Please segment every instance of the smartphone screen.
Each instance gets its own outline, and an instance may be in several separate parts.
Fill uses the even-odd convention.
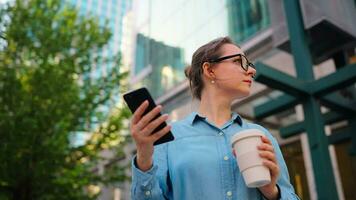
[[[123,97],[125,101],[132,113],[134,113],[141,104],[146,100],[148,100],[149,104],[143,115],[143,116],[147,114],[149,112],[156,107],[156,105],[148,90],[144,87],[127,93],[123,95]],[[174,138],[173,134],[169,131],[169,132],[157,140],[154,144],[155,145],[161,144],[167,142],[174,140]],[[167,125],[166,122],[162,122],[153,132],[154,133],[162,129]],[[152,119],[152,121],[157,118],[161,116],[160,112],[157,116]]]

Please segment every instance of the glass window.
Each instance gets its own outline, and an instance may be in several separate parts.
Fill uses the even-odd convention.
[[[139,74],[145,67],[148,67],[149,63],[149,38],[145,36],[146,35],[139,33],[141,34],[137,34],[136,39],[136,43],[135,62],[135,67],[134,72],[135,74]]]
[[[270,25],[270,20],[269,18],[267,0],[227,0],[228,15],[229,23],[229,35],[234,38],[235,41],[240,43],[244,41],[258,32],[264,29]]]
[[[351,200],[355,199],[356,195],[356,192],[354,188],[356,184],[356,158],[354,155],[353,157],[349,154],[349,150],[351,146],[351,140],[349,140],[334,145],[337,157],[339,171],[343,188],[345,199],[346,200]]]
[[[290,177],[290,180],[295,189],[296,194],[302,199],[305,200],[309,200],[310,198],[309,190],[308,185],[305,168],[303,154],[300,141],[298,141],[282,146],[281,149],[282,152],[287,165]]]
[[[166,91],[184,80],[184,67],[190,63],[193,52],[201,45],[217,37],[229,35],[235,40],[240,41],[247,39],[269,25],[267,6],[267,0],[232,0],[221,1],[211,0],[199,0],[191,1],[181,0],[175,1],[153,0],[137,1],[137,18],[136,25],[138,34],[136,39],[135,66],[134,74],[138,75],[146,66],[152,66],[152,74],[147,77],[151,84],[150,91],[156,92],[156,97],[162,95]],[[238,23],[242,24],[238,26]],[[229,26],[234,25],[234,27]]]

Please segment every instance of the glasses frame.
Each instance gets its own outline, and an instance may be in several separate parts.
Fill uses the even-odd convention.
[[[238,53],[239,54],[235,54],[222,57],[215,59],[211,59],[207,62],[212,63],[218,63],[224,60],[225,60],[235,57],[239,56],[241,57],[240,64],[241,68],[245,71],[247,72],[250,66],[251,67],[255,69],[255,65],[249,61],[245,55]],[[243,57],[247,62],[247,66],[244,66],[242,62]]]

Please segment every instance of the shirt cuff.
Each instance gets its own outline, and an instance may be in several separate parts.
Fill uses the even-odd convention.
[[[297,194],[296,195],[294,191],[292,187],[292,189],[288,189],[288,188],[282,186],[282,187],[277,188],[279,189],[279,196],[281,200],[287,200],[291,199],[296,200],[300,200],[300,199]]]
[[[278,184],[276,184],[278,192],[278,196],[277,196],[276,200],[281,200],[281,190]],[[262,192],[258,189],[258,190],[262,196],[264,200],[270,200],[264,196]]]
[[[276,184],[278,191],[278,193],[277,200],[280,200],[281,198],[281,190],[278,184]]]
[[[153,164],[153,165],[149,170],[144,172],[137,167],[136,160],[136,156],[134,156],[134,158],[132,160],[132,179],[134,184],[137,185],[138,185],[146,189],[151,189],[146,187],[148,187],[153,184],[150,184],[153,180],[155,178],[156,172],[158,167],[157,166]]]

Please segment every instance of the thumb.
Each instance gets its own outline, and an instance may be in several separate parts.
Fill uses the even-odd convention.
[[[232,149],[232,152],[235,158],[236,158],[236,154],[235,149]]]

